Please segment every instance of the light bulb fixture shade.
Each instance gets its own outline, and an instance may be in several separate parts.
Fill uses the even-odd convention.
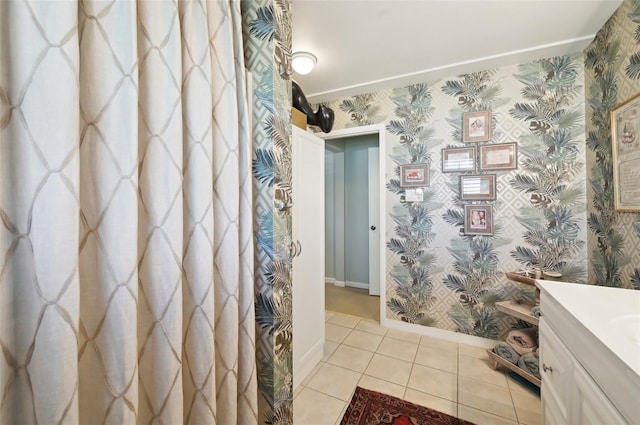
[[[305,75],[312,71],[317,61],[316,56],[308,52],[294,52],[292,55],[292,64],[293,70],[297,73],[301,75]]]

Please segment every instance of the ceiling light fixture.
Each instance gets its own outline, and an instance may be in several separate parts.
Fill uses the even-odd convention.
[[[308,52],[299,51],[301,52],[294,52],[292,55],[292,64],[293,70],[297,73],[301,75],[305,75],[312,71],[316,64],[317,60],[316,56]]]

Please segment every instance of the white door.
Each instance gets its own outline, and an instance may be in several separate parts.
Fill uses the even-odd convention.
[[[292,239],[293,273],[292,291],[293,303],[293,383],[294,389],[307,376],[323,357],[325,304],[324,289],[325,266],[324,261],[325,250],[324,221],[324,163],[325,149],[323,140],[294,126],[292,146],[293,153],[292,178],[293,205],[292,210]]]
[[[379,172],[379,148],[368,148],[368,175],[369,233],[369,294],[379,296],[380,294],[380,245],[380,205]]]

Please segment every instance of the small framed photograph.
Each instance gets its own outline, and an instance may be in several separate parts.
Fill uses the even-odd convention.
[[[470,235],[493,235],[492,206],[490,205],[465,205],[465,216],[464,233]]]
[[[640,212],[640,187],[638,180],[640,165],[640,95],[637,95],[611,109],[611,118],[613,173],[613,180],[614,210],[622,212]]]
[[[503,144],[492,144],[480,146],[480,170],[484,171],[489,170],[508,170],[517,168],[517,158],[518,154],[517,143],[505,143]]]
[[[482,175],[464,175],[460,176],[460,200],[496,200],[496,174],[484,174]]]
[[[490,110],[483,111],[463,113],[463,142],[479,142],[491,140],[492,134],[492,119]]]
[[[463,147],[461,148],[448,148],[442,149],[442,173],[454,172],[475,171],[476,165],[476,147]]]
[[[425,164],[414,164],[400,165],[400,187],[422,187],[429,186],[429,164],[423,163]]]

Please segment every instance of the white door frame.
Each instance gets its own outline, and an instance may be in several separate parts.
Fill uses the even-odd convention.
[[[372,134],[377,134],[379,142],[379,182],[380,194],[379,198],[380,202],[379,208],[380,216],[379,221],[380,239],[380,267],[379,271],[380,281],[380,320],[381,324],[385,320],[386,302],[386,257],[385,253],[386,233],[385,189],[386,175],[385,171],[386,149],[386,131],[384,123],[372,125],[342,129],[326,133],[317,133],[314,135],[326,140]]]
[[[379,249],[380,239],[380,231],[381,211],[379,210],[380,200],[380,171],[379,146],[367,148],[368,170],[368,180],[367,184],[369,207],[368,215],[369,239],[369,285],[368,289],[370,295],[380,296],[380,276],[379,271],[376,271],[376,265],[380,263],[380,253]]]

